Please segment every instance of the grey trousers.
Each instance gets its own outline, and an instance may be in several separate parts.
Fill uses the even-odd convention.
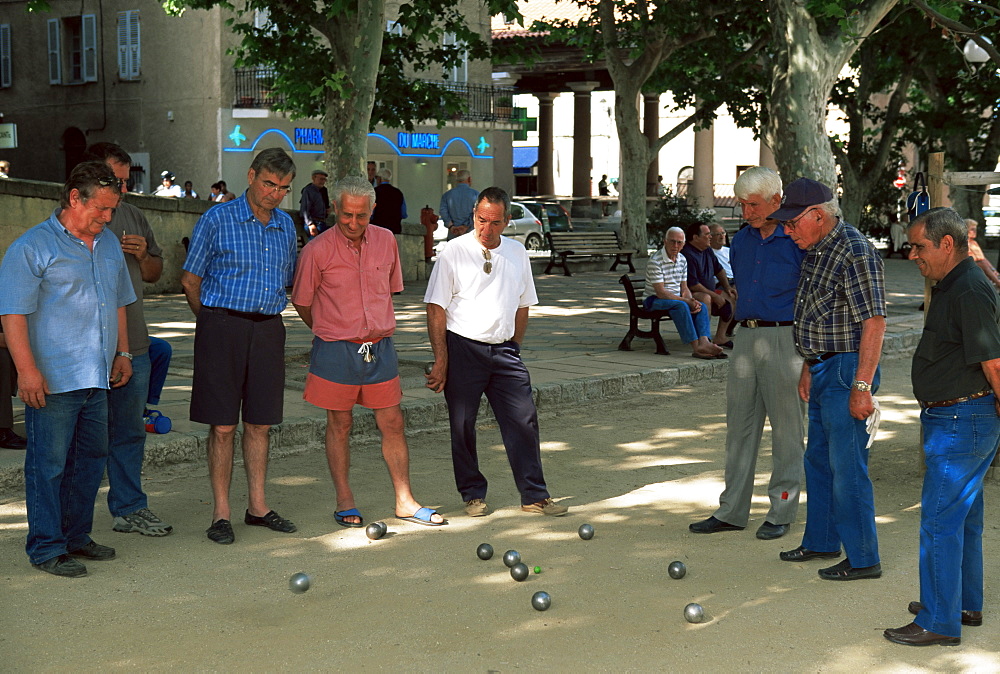
[[[715,518],[733,525],[744,526],[748,524],[757,460],[765,418],[770,419],[772,446],[772,472],[768,487],[770,507],[765,521],[778,525],[795,522],[803,474],[805,404],[798,396],[797,390],[803,360],[795,351],[791,326],[740,329],[729,364],[727,387],[727,424],[725,486]]]

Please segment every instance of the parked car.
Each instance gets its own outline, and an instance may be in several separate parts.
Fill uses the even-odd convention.
[[[532,213],[526,205],[519,202],[512,202],[511,207],[510,219],[502,234],[519,241],[529,250],[541,250],[545,247],[544,228],[541,220]]]
[[[543,225],[543,231],[547,232],[551,231],[558,232],[573,231],[572,221],[569,214],[563,206],[557,202],[539,201],[521,201],[520,203],[539,219]]]

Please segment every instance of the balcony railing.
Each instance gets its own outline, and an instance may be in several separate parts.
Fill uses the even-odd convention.
[[[427,80],[459,95],[464,104],[464,110],[451,116],[451,121],[496,122],[517,122],[513,105],[514,88],[433,80]],[[275,76],[274,69],[262,67],[235,68],[235,94],[233,108],[259,108],[270,109],[283,102],[283,98],[271,88]]]

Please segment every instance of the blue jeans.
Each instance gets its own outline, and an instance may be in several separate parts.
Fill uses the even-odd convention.
[[[25,424],[28,443],[25,459],[25,483],[28,529],[26,550],[32,564],[38,564],[90,543],[95,501],[107,461],[108,449],[108,424],[107,391],[103,389],[83,389],[68,392],[46,395],[44,408],[25,407]]]
[[[874,515],[873,487],[868,472],[868,458],[866,421],[854,419],[849,412],[849,399],[858,363],[858,353],[842,353],[810,367],[811,385],[808,407],[808,442],[804,460],[807,495],[807,519],[802,544],[806,549],[822,552],[839,551],[842,544],[852,568],[874,566],[880,562]],[[876,369],[871,393],[877,392],[881,370]]]
[[[708,337],[710,333],[710,313],[708,307],[701,302],[701,311],[693,315],[688,304],[680,300],[664,299],[649,295],[644,302],[644,308],[648,311],[664,310],[668,312],[677,329],[679,336],[684,343],[688,344],[702,337]]]
[[[109,484],[108,507],[113,517],[128,515],[148,506],[147,498],[141,487],[141,475],[146,437],[143,413],[148,392],[151,367],[149,354],[135,355],[132,362],[133,376],[125,386],[108,391],[108,421],[109,439],[107,471]]]
[[[997,415],[994,394],[982,398],[945,407],[923,409],[921,413],[926,466],[921,503],[920,564],[920,598],[924,608],[914,621],[923,629],[950,637],[961,637],[960,610],[981,611],[983,604],[983,479],[995,453],[1000,435],[1000,419]]]
[[[150,345],[148,351],[150,363],[149,389],[146,401],[147,405],[152,406],[158,405],[167,374],[169,365],[172,355],[172,347],[167,341],[150,335]]]

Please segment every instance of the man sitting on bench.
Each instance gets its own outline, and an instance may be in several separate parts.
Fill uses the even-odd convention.
[[[710,328],[709,310],[705,304],[694,299],[687,286],[687,260],[680,252],[685,243],[685,235],[682,229],[673,226],[666,233],[663,247],[652,256],[647,263],[644,308],[648,311],[663,310],[668,311],[682,340],[692,346],[692,356],[701,359],[722,359],[727,357],[722,348],[712,343],[709,338]]]
[[[732,321],[736,300],[736,289],[730,285],[724,269],[710,246],[710,226],[705,224],[694,223],[687,227],[688,242],[681,252],[688,262],[688,286],[694,298],[709,305],[713,315],[720,316],[714,343],[725,348],[733,349],[733,343],[727,336],[728,327]],[[721,290],[715,291],[717,285],[721,286]]]

